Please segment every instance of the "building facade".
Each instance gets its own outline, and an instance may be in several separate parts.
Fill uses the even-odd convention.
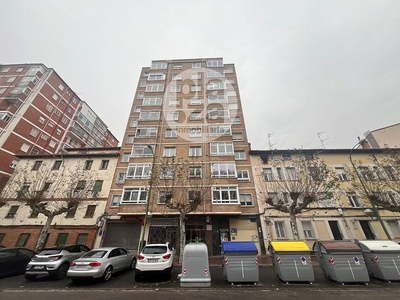
[[[119,154],[120,147],[113,148],[82,148],[68,149],[62,154],[51,155],[47,154],[27,155],[18,155],[19,163],[11,178],[4,188],[1,201],[3,205],[0,208],[0,245],[8,247],[25,247],[34,249],[47,218],[41,213],[35,214],[20,196],[22,191],[34,192],[33,190],[43,185],[53,186],[54,189],[68,189],[67,185],[57,179],[61,176],[67,180],[70,176],[82,176],[74,188],[75,191],[81,187],[83,180],[86,184],[93,183],[87,195],[78,199],[79,203],[78,207],[72,210],[56,216],[52,221],[48,232],[46,246],[51,246],[62,244],[82,243],[91,248],[100,246],[101,234],[99,230],[104,213]],[[58,199],[50,193],[42,198],[47,207],[56,207],[58,202],[64,206],[66,199]],[[24,180],[18,188],[18,179],[21,172],[25,172]],[[48,174],[51,169],[52,175]],[[15,194],[15,197],[8,197]]]
[[[19,161],[16,155],[23,154],[43,154],[60,153],[64,148],[77,147],[118,147],[118,141],[112,134],[104,123],[92,109],[83,101],[77,95],[59,75],[52,69],[42,64],[14,64],[12,65],[0,65],[0,157],[0,192]]]
[[[137,249],[142,235],[148,243],[171,241],[178,250],[179,246],[179,212],[166,207],[164,194],[154,187],[150,195],[150,185],[161,181],[152,177],[151,172],[152,166],[159,166],[163,160],[175,158],[185,161],[197,161],[198,165],[186,176],[209,182],[209,195],[195,211],[186,216],[186,242],[201,241],[207,244],[210,255],[220,255],[221,240],[254,240],[260,251],[265,251],[262,243],[258,205],[256,200],[245,125],[235,68],[234,64],[225,64],[222,58],[209,59],[154,60],[150,66],[142,69],[121,148],[121,158],[117,165],[115,176],[111,189],[103,242],[104,246],[118,244],[130,249]],[[197,192],[188,188],[188,201]],[[147,214],[149,222],[144,222]]]
[[[399,175],[396,169],[389,166],[380,167],[378,161],[383,162],[382,157],[385,153],[380,149],[339,149],[307,150],[301,149],[301,155],[317,157],[325,162],[334,173],[339,182],[339,187],[331,197],[312,203],[298,215],[296,221],[299,233],[299,239],[304,240],[311,248],[316,240],[366,240],[375,239],[400,241],[400,212],[400,199],[399,194],[400,186]],[[290,240],[294,238],[290,222],[289,215],[274,209],[266,203],[264,195],[268,184],[275,181],[288,181],[293,179],[288,177],[289,172],[285,168],[291,167],[290,160],[296,155],[300,155],[298,150],[251,150],[250,153],[260,210],[263,216],[262,225],[265,239],[264,243],[268,244],[271,240]],[[352,184],[358,177],[355,168],[363,181],[364,187],[369,190],[367,194],[374,194],[373,187],[386,186],[381,192],[382,195],[395,210],[391,211],[379,206],[376,207],[376,214],[370,200],[361,184],[356,185]],[[284,159],[286,165],[276,165],[272,161],[277,158]],[[288,198],[288,206],[292,200]],[[378,183],[383,181],[383,185]]]
[[[381,128],[371,131],[367,131],[364,135],[365,139],[360,142],[360,147],[366,149],[392,148],[400,148],[400,123],[396,124]]]

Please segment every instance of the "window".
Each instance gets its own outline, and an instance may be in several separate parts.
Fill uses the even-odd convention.
[[[128,134],[126,143],[129,144],[133,144],[135,136],[131,135],[129,135]]]
[[[210,95],[206,98],[208,99],[208,103],[226,103],[228,102],[226,96],[224,95]]]
[[[61,160],[56,160],[53,165],[52,170],[56,170],[60,169],[62,162]]]
[[[224,108],[211,108],[213,109],[208,109],[208,118],[213,119],[220,119],[229,118],[229,110]]]
[[[272,168],[263,168],[262,172],[262,176],[265,182],[266,181],[273,181],[274,179],[273,173],[272,172]]]
[[[313,230],[312,227],[311,221],[307,220],[308,221],[301,221],[302,226],[303,230],[304,237],[307,238],[313,238],[314,236]]]
[[[23,143],[20,149],[21,151],[26,153],[26,151],[27,153],[30,147],[30,145],[25,143]]]
[[[192,98],[190,101],[190,105],[201,105],[202,103],[202,99],[195,97],[197,98]]]
[[[50,137],[46,134],[42,133],[41,135],[41,139],[46,140]]]
[[[85,162],[84,169],[86,170],[90,170],[93,164],[93,160],[86,160]]]
[[[0,88],[0,94],[4,94],[4,92],[8,89],[6,88]]]
[[[232,78],[228,78],[229,83],[231,84],[235,84],[235,80]]]
[[[68,218],[74,218],[77,210],[77,206],[73,207],[67,212],[67,213],[65,217]]]
[[[92,193],[92,197],[98,197],[99,194],[102,189],[103,181],[104,180],[96,180],[93,187]]]
[[[234,153],[233,147],[233,143],[227,142],[213,142],[215,143],[210,143],[210,153],[212,156],[225,155],[233,155]]]
[[[189,119],[193,121],[196,120],[202,120],[202,116],[201,112],[192,112],[189,117]]]
[[[174,64],[173,69],[178,69],[178,70],[182,69],[182,64]]]
[[[15,246],[18,247],[25,247],[30,236],[30,233],[21,233]]]
[[[45,122],[46,118],[42,116],[40,116],[38,120],[39,123],[43,124]]]
[[[355,207],[363,207],[363,204],[361,199],[354,193],[346,193],[346,196],[348,201],[350,205],[350,206]]]
[[[179,106],[180,104],[180,100],[177,98],[172,98],[174,99],[169,99],[169,106]]]
[[[161,169],[161,173],[160,178],[163,179],[172,179],[174,176],[174,168],[172,167],[165,167]]]
[[[201,146],[196,146],[192,147],[189,147],[189,156],[194,157],[198,156],[202,156],[202,150]]]
[[[84,180],[79,180],[77,183],[77,184],[74,191],[76,192],[74,193],[78,193],[81,192],[85,189],[86,185],[86,181]]]
[[[287,180],[297,180],[299,176],[298,172],[297,171],[294,167],[286,167],[286,174]]]
[[[235,156],[235,160],[244,160],[246,159],[246,155],[245,151],[236,151],[234,152]]]
[[[64,107],[67,103],[66,101],[62,99],[61,102],[61,103]]]
[[[231,135],[231,126],[229,125],[210,125],[209,130],[210,128],[210,136],[220,136],[224,135],[227,136]]]
[[[176,138],[177,136],[177,129],[166,129],[166,133],[165,137],[168,138]]]
[[[157,204],[166,204],[166,195],[169,195],[170,198],[172,196],[170,191],[159,191],[158,199]]]
[[[57,94],[53,94],[52,99],[56,101],[58,100],[59,96]]]
[[[16,78],[17,77],[9,77],[7,80],[8,84],[9,83],[13,82]]]
[[[172,80],[182,80],[182,74],[176,74],[172,76]]]
[[[151,69],[166,69],[167,67],[167,63],[165,62],[152,62]]]
[[[157,127],[138,127],[136,130],[136,137],[141,138],[152,138],[157,136]]]
[[[250,181],[249,174],[248,170],[237,170],[237,176],[238,180],[245,181]]]
[[[47,111],[52,112],[53,108],[53,105],[49,104],[47,104],[45,108]]]
[[[207,60],[207,67],[223,67],[223,60],[221,59],[218,59],[214,60]]]
[[[336,167],[335,170],[335,172],[337,176],[340,181],[345,181],[349,180],[348,175],[346,173],[344,168],[342,167]]]
[[[222,178],[223,177],[230,177],[235,178],[237,177],[235,163],[231,162],[223,162],[219,163],[212,163],[211,166],[211,176],[214,177]]]
[[[79,233],[77,238],[76,243],[79,244],[86,245],[87,240],[88,236],[88,234],[86,233]]]
[[[375,177],[372,171],[369,167],[359,167],[359,170],[361,174],[364,179],[369,181],[374,180],[375,180]]]
[[[87,208],[84,218],[93,218],[95,212],[96,206],[97,205],[88,205]]]
[[[399,238],[400,236],[399,222],[396,220],[388,220],[387,222],[388,226],[390,229],[394,238]]]
[[[130,164],[127,171],[126,178],[137,179],[143,179],[150,178],[151,172],[151,165],[149,164]]]
[[[109,164],[109,160],[102,160],[100,166],[100,170],[105,170],[107,169]]]
[[[177,121],[179,118],[179,112],[169,112],[167,115],[167,120],[170,121]]]
[[[5,233],[0,233],[0,246],[5,236]]]
[[[124,183],[125,181],[126,176],[126,172],[119,172],[117,176],[116,184],[117,183]]]
[[[207,77],[209,78],[213,78],[224,77],[224,73],[223,75],[221,72],[213,70],[209,70],[211,71],[207,71]]]
[[[195,200],[200,200],[202,199],[202,195],[201,191],[191,190],[192,191],[188,191],[188,202],[193,202]]]
[[[189,170],[189,177],[192,178],[201,178],[202,176],[202,168],[200,167],[190,167]]]
[[[123,196],[121,202],[122,203],[145,204],[146,203],[147,195],[147,189],[145,188],[125,188],[123,192]]]
[[[225,83],[221,81],[217,81],[219,82],[209,82],[207,85],[207,90],[224,90],[225,88]]]
[[[56,245],[62,245],[66,244],[67,239],[68,237],[68,233],[59,233],[56,241]]]
[[[233,141],[243,141],[243,134],[241,133],[233,133],[232,136]]]
[[[147,86],[147,82],[146,81],[142,81],[141,83],[140,81],[140,87],[146,87]]]
[[[77,99],[75,98],[72,99],[73,104],[76,104],[77,103]]]
[[[201,85],[192,85],[191,87],[191,91],[194,92],[200,92],[201,90]]]
[[[397,180],[397,176],[396,175],[393,168],[390,166],[384,166],[383,168],[385,172],[388,179],[391,180]]]
[[[197,80],[201,79],[201,73],[194,73],[192,74],[191,75],[191,79],[193,80]]]
[[[35,161],[34,166],[33,164],[32,170],[38,170],[40,167],[43,161]]]
[[[57,135],[61,135],[62,131],[59,129],[57,129],[56,132]]]
[[[176,148],[174,147],[167,147],[165,148],[164,149],[164,157],[175,157],[176,155]]]
[[[123,153],[122,160],[122,162],[129,162],[130,158],[130,153]]]
[[[144,98],[144,94],[145,93],[142,92],[138,93],[137,98],[138,99],[143,99]]]
[[[9,166],[11,166],[9,167],[15,169],[17,167],[18,161],[16,160],[12,160],[12,161]]]
[[[277,237],[278,238],[286,238],[285,228],[284,223],[283,221],[276,221],[274,222],[275,226],[275,229]]]
[[[233,73],[233,68],[232,67],[228,67],[224,69],[224,73],[226,74],[229,73]]]
[[[131,120],[130,127],[137,127],[138,123],[138,121],[136,120]]]
[[[200,68],[201,68],[201,62],[194,62],[196,63],[192,63],[192,67],[193,69]]]
[[[135,106],[134,108],[134,112],[141,112],[141,106]]]
[[[229,109],[232,110],[237,110],[238,108],[238,104],[236,103],[230,103],[229,105]]]
[[[163,92],[164,90],[164,85],[162,84],[148,84],[145,91],[148,92]]]
[[[241,206],[253,206],[252,195],[253,194],[239,194],[239,197]]]
[[[73,110],[69,105],[67,108],[67,112],[68,114],[72,114]]]
[[[140,121],[158,120],[159,120],[160,116],[160,112],[158,111],[141,111],[139,118]]]
[[[62,92],[64,90],[64,86],[61,84],[60,83],[58,87]]]
[[[239,204],[238,195],[238,188],[234,186],[224,186],[222,187],[213,187],[212,196],[213,194],[212,204]]]
[[[62,113],[58,110],[55,110],[55,114],[58,116],[62,115],[60,114]]]
[[[191,128],[189,133],[189,137],[200,137],[202,136],[202,132],[201,128]]]
[[[154,145],[150,145],[136,144],[137,145],[133,145],[131,157],[149,157],[153,156],[153,152],[155,147]]]
[[[112,198],[110,205],[112,207],[118,207],[120,202],[121,202],[122,195],[113,195]]]
[[[142,102],[142,106],[160,106],[162,103],[162,97],[145,97]]]
[[[11,69],[9,68],[2,68],[1,72],[5,73],[9,71]]]
[[[39,131],[38,129],[34,128],[32,128],[30,132],[30,135],[34,137],[36,137],[38,135]]]
[[[149,81],[154,80],[164,80],[165,78],[165,74],[161,74],[160,72],[159,74],[153,73],[155,74],[150,74],[148,75],[148,79]]]
[[[5,218],[12,218],[10,219],[14,218],[19,208],[19,206],[11,206]]]

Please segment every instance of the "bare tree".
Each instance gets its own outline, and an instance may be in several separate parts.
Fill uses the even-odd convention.
[[[155,171],[153,184],[161,199],[169,209],[176,210],[179,214],[180,241],[179,252],[179,262],[182,262],[183,256],[183,250],[186,244],[186,218],[189,213],[193,212],[204,203],[205,200],[210,198],[211,190],[210,177],[207,171],[207,167],[203,162],[195,160],[185,160],[181,158],[170,158],[162,161],[158,166]]]
[[[82,200],[87,198],[93,191],[95,181],[90,173],[84,170],[82,165],[77,165],[72,169],[66,168],[62,162],[57,171],[45,162],[38,161],[31,163],[29,162],[23,166],[18,166],[0,195],[0,201],[5,203],[9,201],[21,201],[31,209],[33,214],[42,214],[47,217],[46,221],[42,228],[39,238],[35,247],[35,251],[40,251],[45,245],[47,234],[54,217],[78,208]]]
[[[328,167],[326,163],[315,155],[308,155],[301,153],[296,153],[289,156],[281,157],[277,158],[276,155],[271,161],[272,168],[263,168],[260,185],[265,202],[268,204],[270,209],[274,209],[289,215],[291,227],[294,239],[298,241],[299,237],[297,223],[297,215],[308,209],[309,205],[320,200],[324,200],[333,198],[337,196],[336,190],[338,189],[339,183],[337,178],[333,171]]]

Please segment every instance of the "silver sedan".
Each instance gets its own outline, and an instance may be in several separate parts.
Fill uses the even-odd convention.
[[[108,281],[114,273],[127,268],[134,269],[136,264],[136,256],[123,248],[117,247],[104,247],[95,249],[88,252],[78,259],[72,262],[66,276],[73,281],[78,281],[82,279],[93,278],[100,278],[104,281]]]

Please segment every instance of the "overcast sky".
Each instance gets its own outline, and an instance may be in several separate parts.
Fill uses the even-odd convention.
[[[352,148],[364,132],[400,122],[400,1],[375,0],[255,1],[160,1],[109,0],[105,1],[68,0],[63,1],[15,0],[0,0],[0,64],[40,62],[54,69],[70,86],[105,122],[113,133],[121,142],[142,66],[150,66],[152,59],[166,59],[224,57],[224,63],[235,63],[249,141],[254,149],[270,149],[268,134],[274,149],[321,148],[318,132],[326,148]]]

